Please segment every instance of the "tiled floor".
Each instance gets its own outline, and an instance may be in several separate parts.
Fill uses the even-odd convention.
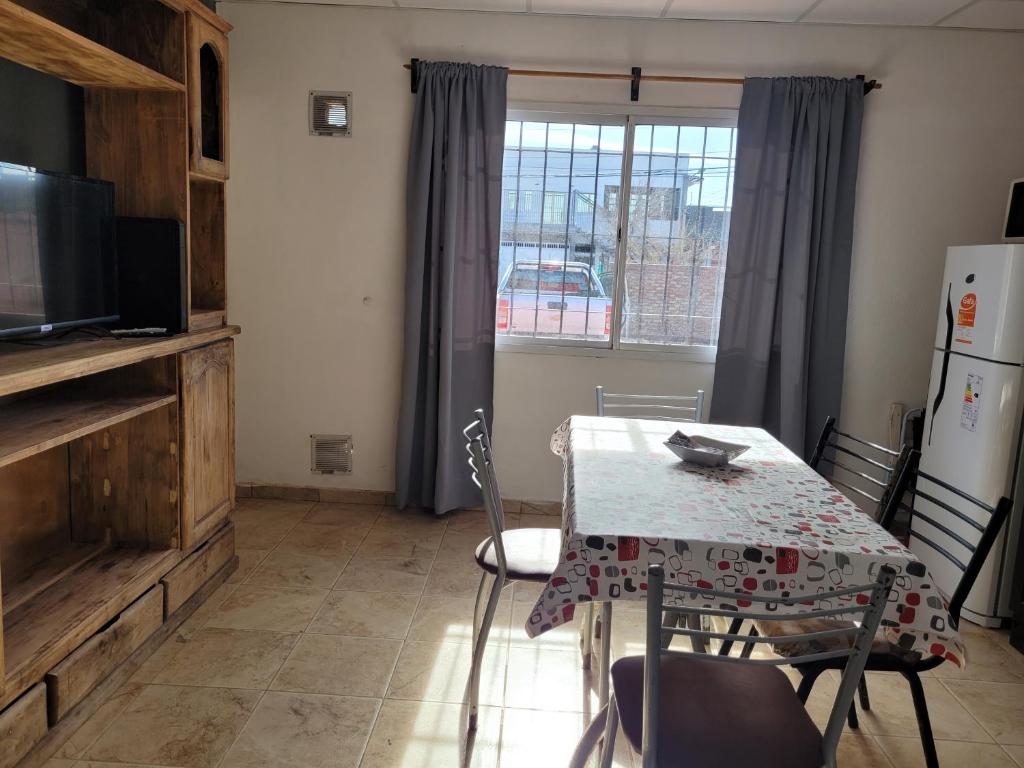
[[[139,768],[146,765],[185,768],[442,768],[465,765],[510,768],[557,768],[564,765],[595,706],[596,696],[580,667],[575,627],[561,628],[532,641],[522,629],[538,587],[510,587],[499,606],[484,667],[480,726],[467,762],[463,763],[464,689],[469,667],[473,599],[479,574],[471,554],[486,530],[481,513],[463,513],[445,520],[367,506],[243,500],[235,515],[241,568],[50,761],[49,768]],[[966,673],[941,667],[925,681],[943,767],[1024,766],[1024,657],[1009,649],[1002,634],[974,629],[968,636],[970,663]],[[909,692],[901,679],[890,674],[870,677],[873,711],[861,715],[862,730],[843,735],[841,766],[923,766]],[[642,605],[619,603],[615,612],[613,648],[615,655],[642,653]],[[817,721],[823,722],[837,677],[821,679],[808,706]],[[557,527],[555,516],[509,515],[512,525]],[[629,767],[632,760],[621,738],[615,765]]]

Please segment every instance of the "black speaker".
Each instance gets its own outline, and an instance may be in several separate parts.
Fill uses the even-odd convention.
[[[172,219],[117,217],[118,286],[120,315],[119,329],[162,328],[167,335],[183,332],[187,329],[187,281],[185,230],[183,222]]]

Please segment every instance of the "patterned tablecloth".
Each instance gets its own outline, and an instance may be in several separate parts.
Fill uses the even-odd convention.
[[[960,666],[964,659],[963,644],[948,620],[948,601],[936,588],[921,561],[783,445],[761,429],[700,424],[675,425],[661,421],[574,416],[561,425],[551,439],[551,450],[563,458],[565,475],[561,561],[529,617],[526,629],[531,637],[572,620],[577,602],[646,598],[646,565],[662,564],[668,581],[744,593],[810,594],[874,581],[880,566],[888,563],[898,574],[882,623],[887,639],[905,649],[942,656]],[[677,429],[752,447],[727,468],[705,469],[683,464],[662,443]],[[697,595],[688,604],[742,611],[750,607],[749,600],[717,601]],[[798,613],[807,607],[773,605],[780,613]]]

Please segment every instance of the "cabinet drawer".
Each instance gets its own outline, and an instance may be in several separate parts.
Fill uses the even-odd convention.
[[[46,686],[41,683],[32,688],[0,713],[0,768],[13,768],[47,733]]]
[[[92,637],[46,675],[49,714],[51,724],[59,721],[101,681],[137,650],[163,624],[163,585],[157,584],[127,608],[106,628]]]
[[[207,542],[186,558],[165,576],[162,581],[165,589],[165,616],[170,616],[175,612],[234,556],[234,524],[229,522]]]

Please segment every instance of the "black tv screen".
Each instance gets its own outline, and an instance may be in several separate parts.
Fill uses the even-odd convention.
[[[113,321],[118,319],[114,205],[114,185],[109,182],[42,171],[30,167],[0,162],[0,337]]]

